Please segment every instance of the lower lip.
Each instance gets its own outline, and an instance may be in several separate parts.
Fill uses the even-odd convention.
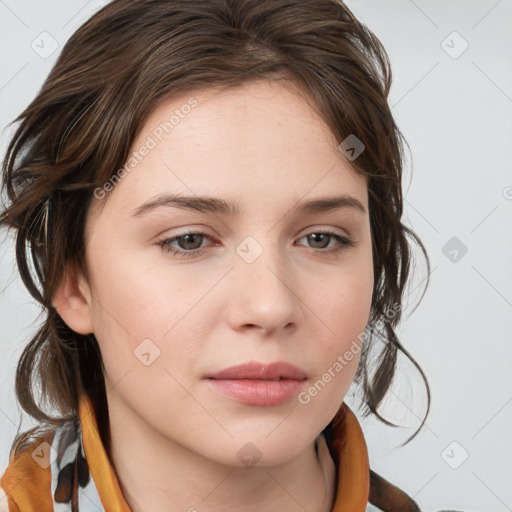
[[[305,380],[299,380],[285,379],[277,381],[251,380],[224,380],[208,379],[212,387],[217,391],[240,402],[247,405],[264,406],[274,406],[282,404],[286,402],[299,393],[304,384]]]

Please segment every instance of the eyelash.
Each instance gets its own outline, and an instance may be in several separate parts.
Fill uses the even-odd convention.
[[[172,252],[174,256],[183,257],[187,257],[198,256],[206,248],[197,249],[186,251],[175,249],[169,244],[188,235],[196,235],[211,238],[208,234],[200,231],[196,231],[194,232],[189,232],[169,238],[164,239],[156,243],[161,247],[163,252],[170,253]],[[312,248],[312,250],[323,256],[335,256],[345,248],[352,247],[356,245],[354,241],[337,233],[328,230],[326,231],[314,231],[308,235],[304,235],[302,238],[306,237],[312,234],[319,234],[328,236],[333,238],[338,242],[339,246],[329,249],[316,249]]]

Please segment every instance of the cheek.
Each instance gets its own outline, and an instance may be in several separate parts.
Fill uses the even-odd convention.
[[[162,337],[171,328],[178,318],[186,313],[186,288],[168,271],[169,277],[166,277],[165,269],[156,269],[152,266],[151,257],[145,258],[127,251],[117,251],[114,244],[108,248],[109,259],[97,255],[92,277],[94,283],[93,298],[94,303],[93,310],[95,325],[106,336],[111,328],[117,336],[120,331],[123,337],[132,337],[134,342],[139,338],[154,336]]]
[[[149,382],[163,384],[169,389],[169,375],[163,370],[187,367],[192,363],[197,345],[205,336],[203,322],[194,321],[195,306],[212,285],[208,281],[200,282],[191,289],[190,281],[181,283],[171,278],[164,280],[159,272],[144,272],[140,265],[129,264],[126,260],[115,267],[106,263],[97,265],[91,278],[94,282],[92,311],[95,336],[99,344],[108,380],[112,386],[123,380],[121,387],[130,386],[134,394],[143,393]]]
[[[373,291],[373,270],[370,259],[367,265],[362,265],[358,268],[341,273],[339,277],[333,276],[330,287],[323,287],[322,294],[318,294],[319,301],[318,310],[325,317],[327,326],[330,327],[331,333],[335,340],[339,340],[333,345],[343,346],[348,340],[362,332],[366,327],[370,314]]]
[[[303,407],[306,415],[321,421],[326,425],[334,417],[345,398],[355,376],[359,364],[371,303],[371,286],[368,290],[355,286],[344,291],[342,295],[334,293],[324,322],[330,326],[329,334],[325,336],[325,326],[323,336],[318,336],[314,357],[316,361],[315,370],[310,376],[308,386],[298,397],[299,407]]]
[[[317,346],[316,356],[318,364],[312,382],[313,387],[306,391],[303,403],[314,401],[335,412],[339,406],[350,386],[356,373],[360,358],[362,346],[370,313],[373,290],[373,270],[371,265],[366,265],[363,270],[343,273],[338,277],[333,279],[330,288],[322,288],[322,294],[317,294],[317,301],[312,308],[314,312],[322,321],[316,336]]]

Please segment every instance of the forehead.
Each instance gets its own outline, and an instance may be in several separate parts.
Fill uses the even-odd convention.
[[[327,126],[304,97],[292,84],[263,80],[229,88],[209,88],[195,91],[161,102],[150,115],[133,143],[121,178],[117,180],[110,198],[97,201],[96,210],[103,212],[111,208],[122,210],[124,217],[143,201],[158,194],[169,192],[191,195],[222,196],[250,208],[300,198],[308,194],[341,192],[357,196],[363,204],[367,205],[366,178],[355,171],[339,150],[337,141]]]

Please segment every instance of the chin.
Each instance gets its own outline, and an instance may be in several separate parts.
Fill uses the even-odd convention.
[[[304,432],[298,432],[296,428],[292,431],[288,428],[280,433],[272,432],[269,436],[266,431],[246,431],[244,435],[231,439],[225,444],[218,443],[213,446],[210,458],[220,463],[233,467],[261,467],[274,466],[286,463],[293,459],[314,442],[315,434],[308,435]]]

